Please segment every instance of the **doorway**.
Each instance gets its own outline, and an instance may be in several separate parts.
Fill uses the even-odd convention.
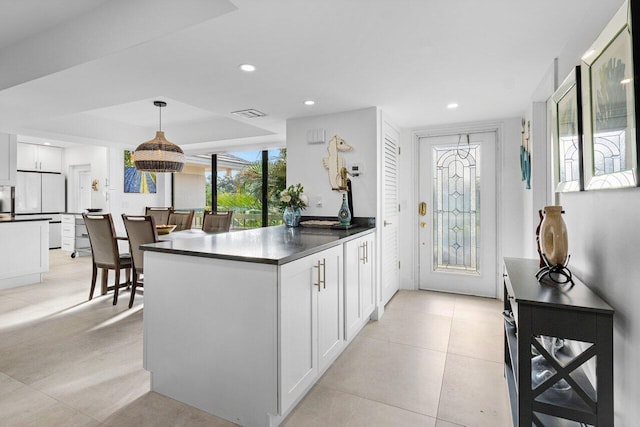
[[[496,152],[497,132],[491,131],[419,138],[419,259],[419,288],[424,289],[496,298],[497,262]]]
[[[91,165],[70,165],[71,179],[70,197],[69,210],[71,212],[83,212],[87,209],[92,207],[91,191],[92,191]]]

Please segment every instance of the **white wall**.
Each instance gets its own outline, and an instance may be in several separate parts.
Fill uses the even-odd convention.
[[[547,116],[547,107],[546,102],[532,102],[524,116],[526,122],[530,124],[530,130],[525,128],[525,136],[529,135],[529,150],[531,158],[531,188],[524,193],[523,202],[524,222],[520,233],[523,246],[522,256],[532,258],[538,257],[535,239],[535,231],[539,223],[539,210],[552,203],[552,197],[550,193],[551,169],[548,143]],[[554,90],[548,84],[548,76],[545,76],[544,85],[548,92]],[[507,251],[504,256],[511,256]],[[522,182],[523,188],[526,182]]]
[[[558,201],[565,211],[564,219],[568,229],[570,261],[569,266],[574,274],[605,299],[616,311],[614,319],[614,377],[615,425],[621,427],[637,425],[640,418],[640,370],[636,364],[640,351],[640,288],[638,281],[640,274],[639,251],[636,244],[640,241],[640,188],[619,190],[595,191],[558,194]],[[561,81],[579,61],[582,55],[599,34],[599,30],[577,34],[573,42],[566,46],[559,57],[559,80]],[[611,0],[597,6],[605,9],[599,13],[591,13],[588,18],[600,21],[598,28],[602,29],[615,13],[622,2],[618,0]],[[546,98],[551,96],[553,90],[548,90]]]
[[[183,172],[174,175],[174,207],[185,209],[201,209],[205,207],[205,201],[206,197],[204,167],[200,166],[185,165]]]
[[[640,287],[639,283],[640,269],[638,244],[640,237],[640,188],[621,190],[597,191],[560,194],[560,203],[565,211],[564,219],[567,225],[569,239],[570,267],[573,273],[604,298],[616,311],[614,319],[614,371],[616,426],[634,426],[640,418],[640,408],[637,404],[640,399],[640,372],[637,361],[640,350]]]
[[[364,172],[360,176],[351,178],[353,194],[354,217],[375,217],[377,194],[376,184],[377,168],[376,162],[377,148],[377,108],[373,107],[364,109],[333,114],[287,120],[287,185],[302,183],[305,194],[309,197],[310,205],[302,214],[308,216],[336,216],[341,205],[342,196],[340,192],[331,190],[327,170],[323,167],[322,158],[327,156],[327,142],[335,133],[346,140],[354,149],[349,152],[340,152],[348,165],[355,162],[361,164]],[[324,144],[307,144],[307,129],[325,128],[326,139]]]

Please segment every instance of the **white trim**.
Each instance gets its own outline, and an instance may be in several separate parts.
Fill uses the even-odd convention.
[[[496,167],[496,261],[496,297],[501,300],[504,298],[501,278],[502,274],[502,231],[500,225],[502,221],[502,177],[503,161],[501,153],[504,135],[504,121],[492,121],[488,122],[478,122],[454,124],[430,127],[412,130],[412,144],[413,166],[412,177],[413,187],[412,214],[412,221],[416,230],[419,226],[418,204],[419,200],[419,188],[417,184],[419,177],[419,142],[420,138],[454,135],[462,133],[496,132],[496,151],[495,155]],[[415,290],[419,289],[419,252],[416,240],[416,233],[411,233],[412,257],[413,268],[412,273],[413,286]]]

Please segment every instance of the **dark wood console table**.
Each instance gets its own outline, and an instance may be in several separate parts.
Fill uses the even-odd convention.
[[[593,426],[609,427],[614,425],[613,386],[613,309],[579,280],[573,277],[574,284],[555,284],[550,281],[538,282],[535,277],[538,267],[538,260],[529,259],[505,258],[504,290],[505,326],[505,374],[508,386],[512,413],[515,426],[578,426],[582,423]]]

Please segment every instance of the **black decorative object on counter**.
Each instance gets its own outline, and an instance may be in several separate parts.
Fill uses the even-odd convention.
[[[546,276],[554,283],[559,284],[569,283],[567,282],[573,283],[571,270],[567,266],[570,256],[570,255],[567,256],[566,261],[564,265],[561,264],[551,265],[548,260],[544,254],[542,254],[543,261],[547,264],[539,270],[536,274],[536,279],[541,283]]]

